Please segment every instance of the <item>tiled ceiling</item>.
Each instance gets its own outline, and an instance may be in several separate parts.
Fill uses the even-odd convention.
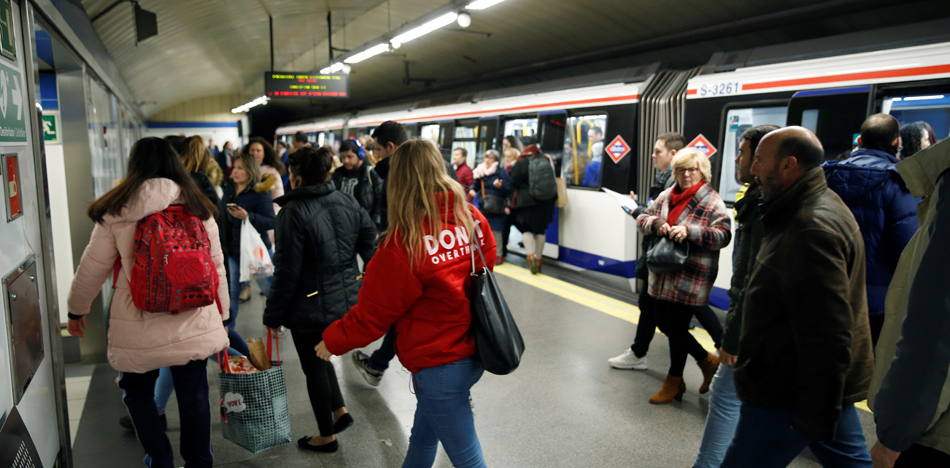
[[[549,74],[546,64],[558,59],[695,31],[743,20],[753,20],[748,29],[740,28],[705,39],[693,47],[678,43],[678,53],[663,55],[648,48],[638,56],[597,57],[589,64],[573,63],[566,73],[574,74],[649,61],[661,61],[677,65],[700,65],[713,52],[780,43],[950,16],[950,3],[945,0],[900,1],[738,0],[507,0],[486,10],[472,12],[472,25],[463,33],[454,24],[405,45],[393,54],[375,57],[352,67],[349,102],[305,103],[314,112],[328,112],[401,97],[424,89],[422,84],[403,85],[406,61],[414,77],[437,78],[436,89],[444,83],[461,82],[529,64]],[[263,72],[271,67],[268,14],[273,17],[275,61],[277,70],[308,71],[328,63],[327,11],[333,11],[333,46],[353,49],[450,4],[462,7],[468,2],[457,0],[139,0],[140,6],[157,14],[159,35],[136,45],[131,6],[120,6],[93,23],[136,99],[157,104],[142,107],[147,116],[166,107],[201,96],[234,94],[251,97],[263,94]],[[87,13],[92,18],[115,0],[82,0]],[[786,11],[806,11],[783,25],[781,14]],[[768,28],[754,26],[756,18],[772,18]],[[854,5],[849,9],[821,10],[828,5]],[[808,17],[808,8],[816,8],[813,18]],[[504,75],[491,78],[504,81]]]

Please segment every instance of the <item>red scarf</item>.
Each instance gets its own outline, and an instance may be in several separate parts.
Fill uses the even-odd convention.
[[[705,185],[705,182],[699,182],[683,192],[677,183],[670,195],[670,210],[667,218],[667,222],[670,226],[674,226],[682,213],[686,208],[689,202],[702,186]]]

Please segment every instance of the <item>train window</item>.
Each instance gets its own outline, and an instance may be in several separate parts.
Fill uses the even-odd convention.
[[[420,129],[419,136],[424,139],[428,139],[437,145],[439,144],[439,124],[431,124],[429,125],[423,125],[419,127]]]
[[[787,116],[787,125],[799,125],[811,129],[819,139],[824,147],[826,160],[835,158],[845,152],[850,152],[854,134],[860,131],[860,127],[867,116],[870,97],[870,86],[860,87],[799,91],[790,99]]]
[[[496,141],[498,126],[498,118],[480,119],[478,126],[478,144],[476,161],[480,163],[485,151],[496,148]]]
[[[773,107],[735,108],[728,110],[726,117],[725,133],[721,157],[722,165],[720,173],[719,192],[725,203],[735,203],[736,195],[743,184],[738,179],[737,169],[734,162],[738,152],[739,140],[743,132],[750,128],[761,125],[769,125],[786,126],[787,107]]]
[[[515,118],[515,119],[506,120],[504,136],[512,135],[521,140],[525,145],[537,143],[538,118]]]
[[[607,114],[573,116],[567,119],[563,142],[564,154],[562,159],[561,174],[566,181],[568,186],[576,186],[599,187],[600,183],[604,148],[603,137],[607,122]]]
[[[882,111],[895,117],[900,123],[902,127],[906,124],[924,122],[930,125],[933,131],[934,140],[938,141],[946,138],[950,132],[950,93],[944,94],[917,95],[893,97],[885,100]]]
[[[564,144],[565,138],[567,113],[563,111],[555,111],[543,113],[539,116],[539,144],[542,152],[549,155],[554,159],[556,173],[560,172],[562,165],[562,158],[564,151]]]
[[[479,127],[477,119],[470,121],[461,121],[455,126],[454,133],[454,140],[451,147],[453,151],[457,148],[462,148],[466,150],[467,154],[467,164],[471,167],[475,167],[478,143],[478,133]]]
[[[817,109],[810,109],[802,111],[802,119],[801,126],[815,133],[817,129],[819,110]]]

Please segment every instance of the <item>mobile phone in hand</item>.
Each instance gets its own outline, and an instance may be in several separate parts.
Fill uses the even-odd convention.
[[[626,206],[622,206],[623,211],[629,215],[633,216],[633,211],[628,207]]]

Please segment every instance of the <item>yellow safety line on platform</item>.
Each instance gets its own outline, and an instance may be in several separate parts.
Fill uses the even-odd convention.
[[[638,324],[640,312],[638,307],[552,277],[541,274],[533,275],[525,268],[507,263],[495,266],[494,272],[537,288],[581,305],[634,324]],[[695,328],[689,332],[710,352],[716,353],[715,345],[708,332],[702,329]],[[856,408],[871,412],[865,400],[855,404]],[[657,332],[662,333],[658,328]]]
[[[567,282],[545,275],[532,275],[528,269],[508,263],[495,266],[494,272],[538,288],[545,291],[606,314],[634,324],[638,324],[640,312],[637,306],[588,290]],[[716,351],[714,343],[709,334],[703,329],[695,328],[691,332],[697,340],[710,352],[715,353]]]

